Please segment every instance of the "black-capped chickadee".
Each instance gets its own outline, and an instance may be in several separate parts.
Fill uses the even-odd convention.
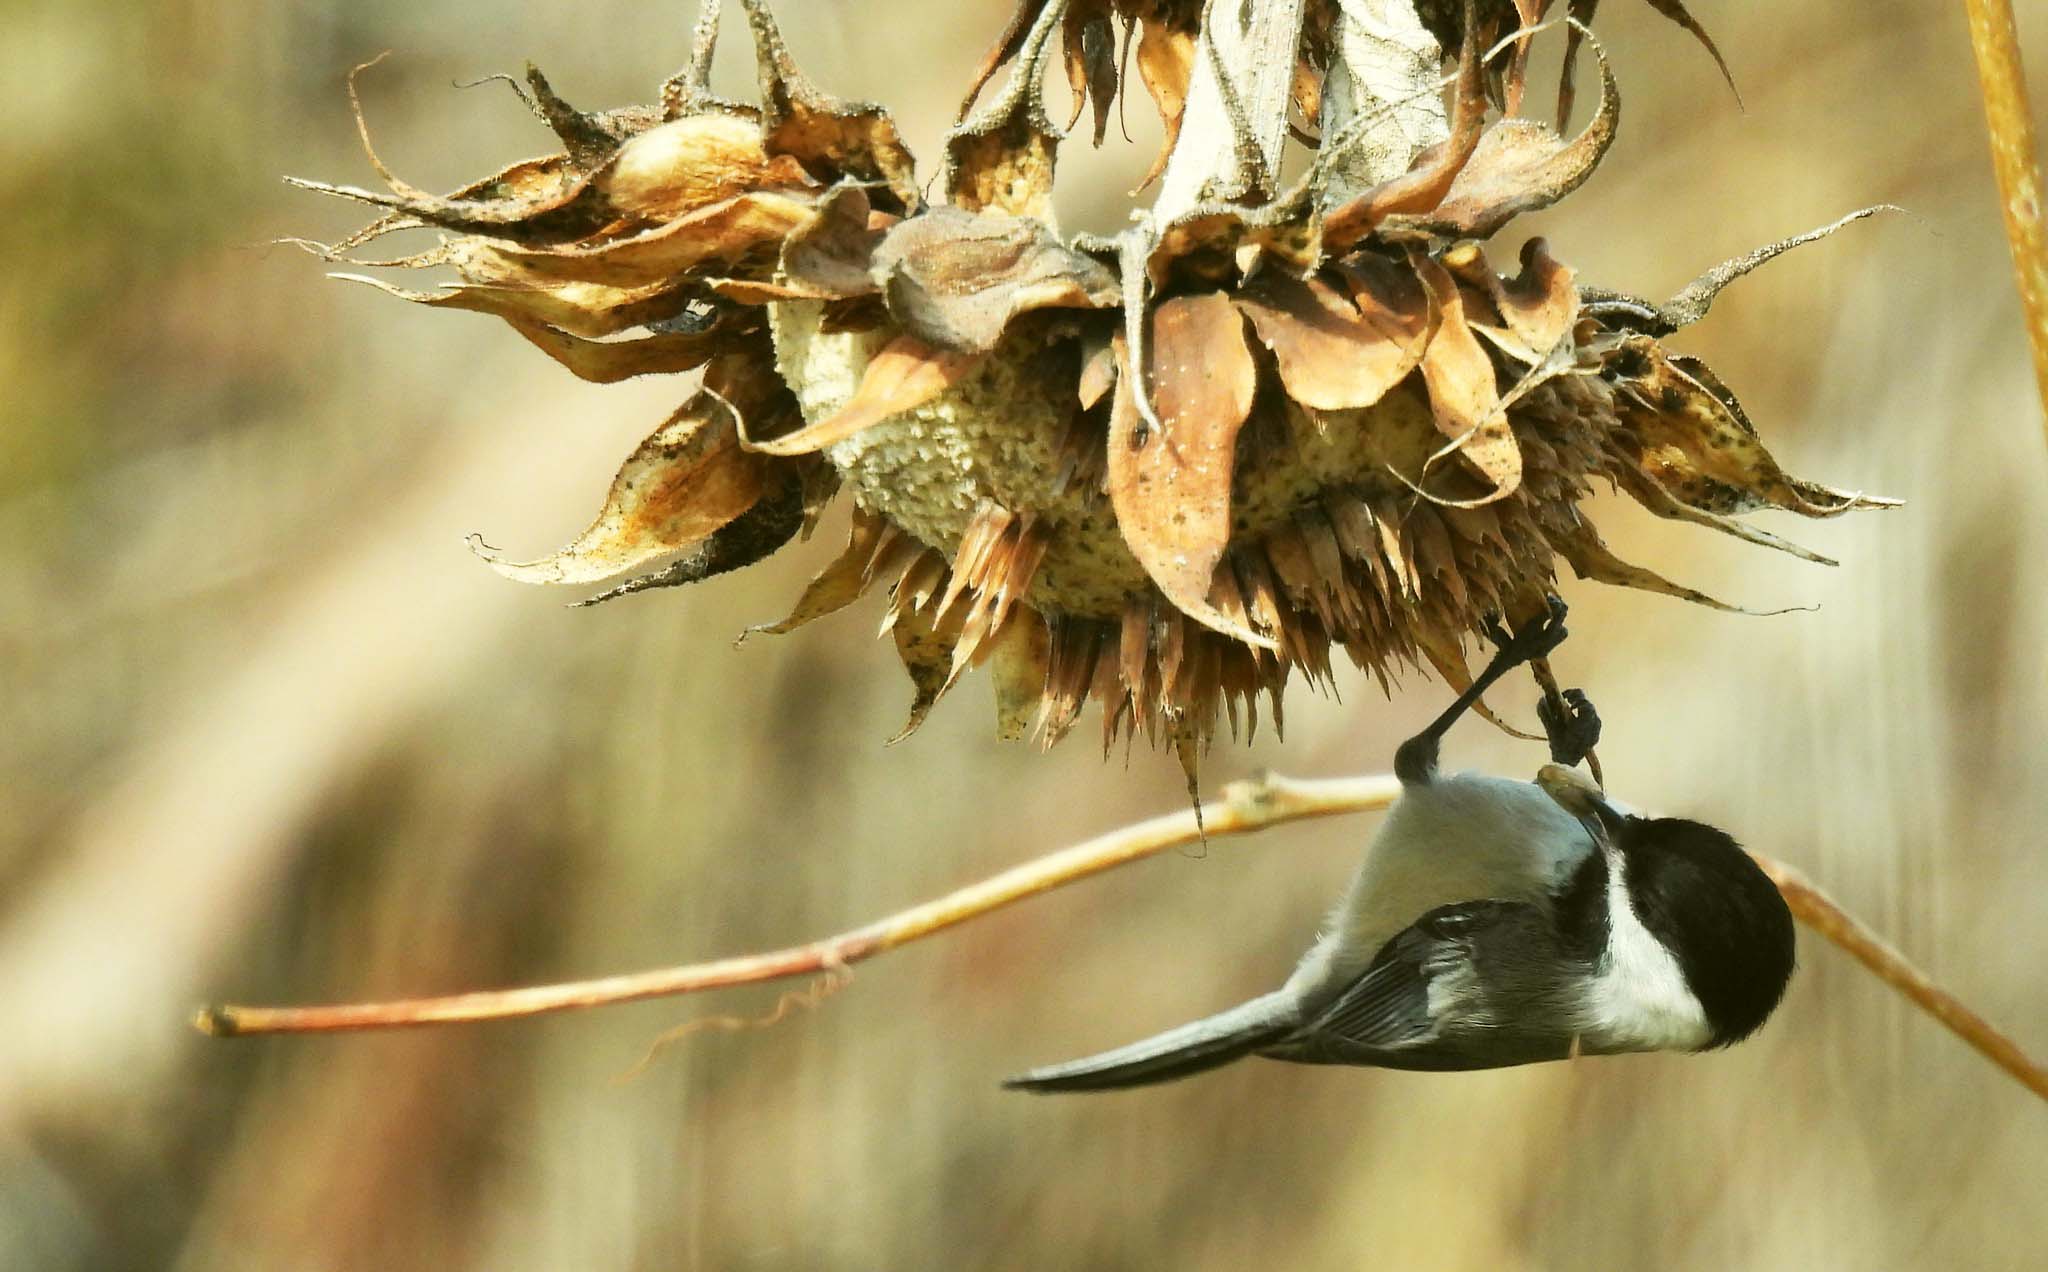
[[[1777,888],[1728,834],[1696,821],[1630,815],[1572,769],[1553,763],[1532,784],[1474,773],[1439,775],[1436,759],[1442,736],[1488,687],[1517,664],[1546,655],[1564,639],[1564,605],[1553,596],[1548,612],[1510,637],[1496,627],[1497,657],[1444,714],[1398,750],[1395,771],[1403,786],[1323,934],[1281,988],[1228,1011],[1115,1050],[1011,1077],[1007,1087],[1046,1092],[1114,1089],[1185,1077],[1252,1054],[1296,1062],[1429,1070],[1487,1069],[1588,1054],[1721,1048],[1751,1035],[1776,1008],[1794,967],[1794,922]],[[1570,712],[1544,714],[1556,758],[1575,761],[1590,745],[1599,723],[1580,694]]]

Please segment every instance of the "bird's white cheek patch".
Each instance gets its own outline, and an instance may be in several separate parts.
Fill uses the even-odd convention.
[[[1692,1050],[1706,1044],[1712,1036],[1703,1007],[1686,983],[1683,973],[1672,953],[1645,928],[1632,908],[1619,860],[1610,862],[1608,887],[1611,923],[1609,943],[1588,997],[1588,1040],[1605,1050]]]

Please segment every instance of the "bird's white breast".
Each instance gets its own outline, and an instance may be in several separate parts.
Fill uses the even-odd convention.
[[[1630,902],[1622,855],[1610,853],[1608,885],[1610,927],[1609,942],[1587,994],[1585,1036],[1589,1051],[1688,1050],[1704,1046],[1713,1036],[1702,1005],[1689,987],[1675,955],[1644,926]]]

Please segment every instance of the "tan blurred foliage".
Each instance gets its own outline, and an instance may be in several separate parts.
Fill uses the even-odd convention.
[[[1149,864],[859,968],[848,990],[766,1032],[695,1035],[629,1084],[613,1080],[665,1026],[705,1012],[766,1010],[776,989],[520,1025],[396,1036],[210,1043],[184,1025],[199,998],[314,999],[464,988],[617,970],[777,944],[834,930],[1181,798],[1172,758],[1001,745],[970,688],[891,750],[905,697],[868,609],[734,650],[831,553],[833,533],[747,574],[582,611],[494,576],[462,549],[464,532],[537,552],[574,534],[620,456],[675,403],[672,385],[584,386],[497,328],[322,281],[319,264],[267,239],[352,229],[351,210],[281,187],[280,173],[363,180],[341,88],[347,67],[389,46],[364,93],[386,159],[416,184],[445,188],[544,145],[502,86],[446,87],[535,57],[578,103],[640,101],[685,53],[687,7],[638,3],[171,3],[97,6],[26,0],[0,39],[7,261],[0,306],[0,1266],[29,1268],[1232,1267],[2038,1267],[2048,1140],[2034,1100],[1813,940],[1788,1004],[1760,1039],[1724,1056],[1642,1056],[1456,1077],[1248,1065],[1166,1089],[1048,1101],[1000,1092],[998,1076],[1212,1010],[1274,982],[1303,944],[1369,825],[1320,822]],[[1673,577],[1758,608],[1816,603],[1819,611],[1760,620],[1581,585],[1562,669],[1603,706],[1609,778],[1634,802],[1713,818],[1813,875],[2027,1044],[2048,1045],[2038,972],[2048,954],[2048,785],[2038,722],[2048,707],[2048,479],[1959,12],[1907,0],[1743,6],[1697,0],[1749,103],[1738,112],[1708,57],[1646,6],[1617,6],[1604,25],[1628,103],[1620,143],[1596,181],[1537,225],[1594,281],[1660,296],[1712,261],[1882,199],[1917,214],[1858,227],[1741,282],[1682,344],[1726,375],[1786,461],[1835,482],[1908,497],[1905,512],[1795,529],[1844,566],[1832,572],[1607,508],[1612,539]],[[1000,7],[788,0],[784,20],[806,68],[834,91],[888,101],[925,163]],[[1303,774],[1374,770],[1442,695],[1418,682],[1391,707],[1352,675],[1343,705],[1294,695],[1287,744],[1214,753],[1210,784],[1265,763]],[[1156,123],[1140,109],[1062,183],[1069,223],[1108,230],[1157,143]],[[1454,762],[1533,770],[1538,751],[1470,725],[1452,738]],[[2048,26],[2024,14],[2039,95]],[[719,74],[745,87],[739,48]]]

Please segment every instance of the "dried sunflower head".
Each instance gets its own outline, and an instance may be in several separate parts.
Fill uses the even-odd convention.
[[[1110,240],[1060,234],[1049,200],[1061,136],[1040,98],[1041,65],[1059,46],[1080,113],[1093,101],[1098,140],[1124,44],[1168,126],[1160,170],[1172,195],[1211,37],[1194,0],[1026,0],[981,70],[946,148],[939,203],[927,203],[887,113],[824,95],[794,68],[763,0],[743,0],[761,71],[758,103],[719,100],[706,83],[719,6],[707,3],[691,64],[650,107],[583,114],[529,70],[530,101],[563,146],[443,197],[412,189],[383,171],[389,192],[315,186],[388,209],[334,254],[403,228],[438,228],[439,246],[395,264],[452,267],[459,282],[404,299],[495,315],[577,375],[596,381],[701,370],[701,383],[624,464],[595,523],[545,560],[494,565],[520,581],[589,585],[625,577],[604,596],[697,580],[758,561],[807,529],[839,490],[855,505],[847,547],[770,631],[788,631],[881,588],[890,598],[885,621],[917,690],[907,733],[969,666],[992,665],[1002,735],[1057,741],[1092,698],[1102,706],[1105,745],[1123,730],[1172,739],[1186,762],[1222,723],[1248,732],[1294,671],[1327,684],[1334,646],[1384,684],[1403,663],[1467,683],[1462,644],[1489,612],[1526,613],[1564,560],[1582,577],[1719,604],[1615,557],[1579,509],[1596,483],[1621,489],[1652,511],[1820,560],[1735,517],[1768,506],[1821,517],[1891,502],[1803,482],[1780,469],[1721,380],[1660,340],[1704,312],[1721,286],[1795,241],[1729,263],[1662,307],[1587,286],[1538,239],[1503,272],[1485,246],[1517,214],[1553,203],[1589,177],[1613,139],[1620,99],[1603,53],[1597,114],[1573,139],[1519,116],[1521,65],[1491,60],[1483,42],[1549,7],[1547,0],[1415,9],[1405,0],[1304,0],[1284,95],[1321,151],[1304,179],[1281,190],[1267,150],[1243,138],[1126,233]],[[1212,52],[1209,92],[1239,134],[1273,125],[1249,120]],[[1435,30],[1460,42],[1447,107]],[[976,107],[983,86],[1010,62],[1009,85]]]

